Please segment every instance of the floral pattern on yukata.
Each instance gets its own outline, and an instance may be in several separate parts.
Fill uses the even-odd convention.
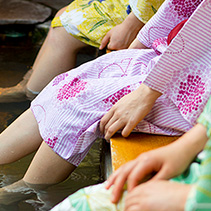
[[[113,105],[118,101],[124,96],[130,93],[131,93],[130,87],[132,86],[128,85],[129,86],[125,87],[114,94],[103,100],[103,102],[107,103],[111,103]]]
[[[192,112],[193,110],[197,111],[200,103],[201,105],[202,101],[202,96],[205,92],[205,84],[198,75],[194,76],[195,75],[188,75],[188,77],[186,81],[184,82],[180,82],[179,92],[177,96],[177,100],[179,103],[178,107],[181,111],[183,114],[187,114],[188,112]]]
[[[176,20],[176,18],[182,21],[184,19],[186,19],[190,17],[191,15],[202,1],[203,0],[193,0],[189,1],[183,0],[173,0],[170,2],[169,0],[169,8],[166,8],[167,11],[168,9],[168,13],[166,13],[167,18],[171,20]],[[170,14],[169,12],[170,10]]]
[[[193,121],[191,120],[196,120],[205,103],[209,97],[209,87],[211,77],[210,72],[210,59],[205,60],[209,56],[206,50],[209,37],[205,37],[204,29],[206,32],[208,23],[205,20],[199,24],[194,24],[197,29],[195,36],[199,37],[202,42],[195,42],[196,38],[191,42],[190,49],[187,53],[187,57],[184,57],[179,54],[175,54],[173,58],[169,54],[158,56],[153,49],[146,49],[142,50],[134,49],[123,50],[110,53],[96,59],[68,72],[69,76],[62,81],[60,81],[58,86],[52,86],[51,82],[38,96],[32,103],[31,107],[36,119],[40,120],[39,127],[41,135],[45,141],[57,137],[58,139],[55,144],[54,151],[69,162],[76,166],[80,163],[87,153],[91,145],[99,135],[99,122],[102,117],[107,111],[115,103],[115,99],[120,97],[119,92],[126,87],[125,92],[132,89],[132,85],[139,87],[141,81],[150,86],[153,85],[164,93],[156,102],[151,111],[139,125],[139,132],[154,132],[158,134],[172,135],[180,135],[190,129]],[[181,111],[177,108],[180,102],[176,101],[179,94],[181,82],[187,81],[189,75],[195,77],[200,74],[200,82],[204,83],[204,92],[202,95],[202,107],[199,106],[197,112],[193,111],[181,115]],[[162,14],[158,11],[154,17],[159,16],[162,20],[158,19],[156,23],[167,26],[172,29],[174,25],[163,16],[163,8]],[[166,36],[155,23],[154,29],[158,29],[156,34],[156,38],[152,40],[153,36],[151,37],[150,44],[155,40]],[[149,21],[147,25],[149,24],[146,37],[148,37],[150,30],[154,24],[149,25],[154,22]],[[197,15],[187,22],[186,26],[191,26]],[[43,107],[46,111],[46,119],[39,111]],[[191,36],[195,38],[191,30],[187,30],[187,37]],[[165,98],[171,99],[169,105],[165,105]],[[169,47],[176,43],[176,37]],[[196,59],[191,59],[189,55],[194,55]],[[74,82],[74,87],[66,87]],[[203,48],[199,55],[199,46]],[[87,74],[85,78],[80,75]],[[170,1],[165,1],[165,6]],[[198,48],[193,48],[195,43]],[[61,94],[58,100],[59,91]],[[153,130],[150,124],[154,125]],[[113,100],[111,95],[115,95]],[[188,69],[183,71],[184,67]],[[202,11],[198,11],[200,15]],[[156,64],[156,68],[152,67]],[[176,64],[173,67],[172,63]]]
[[[177,1],[180,2],[177,6],[177,3],[175,0],[168,0],[163,3],[156,14],[156,16],[153,16],[149,21],[140,31],[137,37],[140,42],[151,49],[154,41],[158,39],[163,37],[167,37],[171,30],[178,24],[182,21],[190,17],[191,15],[190,11],[194,11],[197,7],[202,1],[203,0],[192,1],[194,0],[188,1],[183,1],[185,0]],[[183,7],[180,6],[182,5]]]
[[[190,121],[192,120],[190,119],[196,119],[200,114],[200,112],[205,104],[206,104],[205,100],[207,100],[209,95],[210,95],[210,91],[209,87],[211,83],[211,80],[207,80],[207,78],[211,77],[211,68],[207,66],[194,62],[185,68],[181,71],[175,72],[172,78],[173,82],[170,83],[167,91],[165,92],[167,93],[171,90],[177,90],[171,97],[181,112],[181,113],[184,117]]]
[[[79,79],[80,78],[76,78],[74,79],[70,82],[64,85],[63,86],[61,89],[59,89],[57,97],[58,100],[62,101],[63,99],[67,99],[71,97],[71,98],[74,97],[79,93],[84,90],[87,83],[87,82],[84,81]]]
[[[144,23],[148,23],[147,22],[157,11],[161,5],[164,1],[162,0],[144,0],[130,0],[130,5],[134,14]]]
[[[45,141],[48,145],[49,147],[54,148],[55,145],[57,140],[59,139],[56,137],[52,137],[54,138],[49,138]]]
[[[106,34],[109,31],[116,26],[122,23],[131,11],[133,11],[137,18],[141,20],[145,24],[156,12],[164,0],[101,0],[75,0],[70,3],[67,7],[65,11],[58,17],[54,18],[51,24],[52,27],[59,27],[63,26],[68,33],[72,35],[79,40],[87,44],[92,46],[99,47],[102,39]]]
[[[103,100],[102,101],[98,106],[98,109],[102,110],[107,109],[105,110],[110,110],[110,108],[118,102],[121,98],[135,90],[140,86],[141,82],[138,83],[129,85],[121,89],[115,93],[109,96]]]
[[[62,74],[61,74],[55,77],[55,78],[52,83],[53,83],[52,86],[58,85],[61,81],[65,80],[65,79],[68,75],[68,73],[64,73]]]
[[[183,18],[187,18],[191,16],[195,9],[201,2],[201,0],[193,0],[189,1],[185,0],[172,0],[172,4],[171,6],[174,11],[176,11],[176,13],[180,16],[185,17]],[[196,5],[196,7],[193,6]]]

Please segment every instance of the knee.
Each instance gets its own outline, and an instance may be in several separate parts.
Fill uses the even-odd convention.
[[[53,28],[51,27],[48,33],[48,37],[47,42],[49,47],[50,46],[52,48],[59,50],[63,46],[65,45],[67,40],[71,39],[71,34],[70,36],[67,32],[64,28],[65,27],[57,27]]]
[[[55,39],[56,39],[61,36],[63,36],[59,34],[65,33],[63,31],[63,30],[60,29],[64,27],[58,27],[52,28],[51,26],[48,34],[49,39],[54,41],[55,43]],[[66,7],[65,7],[61,9],[56,13],[55,17],[58,17],[65,11]]]

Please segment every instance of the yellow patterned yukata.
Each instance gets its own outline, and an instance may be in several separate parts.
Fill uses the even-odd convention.
[[[59,27],[61,26],[65,28],[67,32],[76,38],[85,43],[97,47],[99,47],[102,39],[110,29],[119,24],[122,23],[127,16],[132,10],[138,19],[145,23],[154,15],[157,10],[164,0],[126,0],[75,0],[67,6],[66,11],[59,17],[55,17],[52,22],[51,27]]]

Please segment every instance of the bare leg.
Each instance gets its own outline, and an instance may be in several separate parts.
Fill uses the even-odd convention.
[[[65,180],[76,167],[65,160],[58,155],[44,142],[43,142],[40,147],[30,165],[23,179],[24,182],[35,185],[50,185],[58,183]]]
[[[28,82],[27,87],[32,90],[38,92],[42,90],[55,76],[61,73],[73,68],[76,62],[76,55],[80,49],[87,46],[86,44],[80,41],[68,34],[66,30],[62,26],[57,28],[51,28],[45,41],[32,68],[34,70],[31,77]]]
[[[36,190],[43,189],[49,186],[60,182],[65,180],[76,167],[63,159],[55,153],[52,150],[48,145],[43,142],[31,163],[27,171],[22,180],[20,180],[8,186],[4,187],[0,189],[0,204],[6,205],[22,200],[36,196]]]
[[[13,162],[37,150],[41,143],[42,143],[42,139],[39,133],[38,126],[34,116],[29,108],[20,116],[8,127],[0,134],[0,164],[5,164]],[[5,194],[7,189],[6,187],[1,189],[0,194],[0,204],[8,204],[19,200],[19,198],[30,197],[36,194],[31,188],[28,188],[23,181],[19,184],[13,183],[13,189],[17,192],[21,192],[17,198],[17,193],[12,195]],[[22,182],[22,188],[20,185]]]
[[[19,159],[34,151],[39,147],[39,148],[29,167],[22,180],[0,189],[0,204],[9,204],[30,197],[36,193],[36,189],[44,188],[50,185],[58,183],[66,179],[70,174],[76,167],[63,159],[52,150],[46,143],[42,141],[38,128],[36,121],[30,109],[25,112],[1,134],[0,139],[1,146],[0,149],[0,164],[10,163]]]
[[[31,100],[37,95],[32,93],[34,92],[36,93],[41,91],[55,76],[61,73],[71,69],[75,66],[77,53],[82,48],[87,46],[87,44],[83,43],[67,33],[63,27],[56,28],[50,28],[49,32],[43,45],[40,50],[32,68],[33,69],[33,73],[29,79],[23,81],[16,86],[8,88],[0,88],[0,103],[9,102],[17,102],[26,100],[28,98]],[[58,12],[56,16],[58,16],[63,12],[65,8],[64,8]]]
[[[13,162],[37,150],[41,143],[42,143],[42,139],[39,132],[37,123],[34,116],[29,108],[27,111],[26,111],[21,115],[8,127],[0,134],[0,164],[5,164]]]

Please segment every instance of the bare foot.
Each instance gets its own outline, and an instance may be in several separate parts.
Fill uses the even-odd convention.
[[[20,82],[20,83],[15,86],[6,88],[0,88],[0,103],[6,103],[15,102],[19,102],[26,101],[27,99],[25,91],[25,85],[27,84],[23,84],[23,81]]]
[[[16,102],[20,102],[28,100],[26,91],[26,85],[32,73],[32,69],[25,74],[22,81],[15,86],[11,87],[4,88],[0,88],[0,103],[7,103]]]
[[[138,211],[142,210],[149,211],[183,211],[184,209],[188,194],[191,188],[191,185],[182,184],[174,182],[169,181],[165,181],[158,180],[154,181],[150,181],[142,184],[136,187],[130,192],[128,194],[126,197],[125,202],[125,207],[124,211]]]
[[[12,184],[4,187],[0,189],[0,205],[9,205],[16,202],[28,199],[37,199],[37,193],[35,187],[39,188],[39,186],[34,186],[34,187],[26,183],[22,180],[19,180],[19,181]]]

